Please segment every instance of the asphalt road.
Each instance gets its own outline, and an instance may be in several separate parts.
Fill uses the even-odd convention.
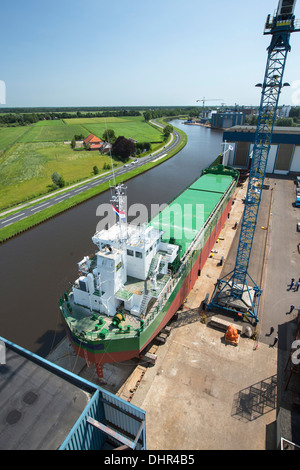
[[[0,220],[0,229],[8,226],[25,218],[35,214],[45,209],[47,209],[75,195],[80,194],[113,178],[113,174],[111,173],[101,177],[93,177],[85,183],[81,183],[63,193],[59,192],[56,197],[47,198],[47,196],[40,199],[36,205],[32,206],[32,201],[30,202],[31,206],[26,208],[25,204],[18,212],[11,213],[7,212],[7,215]],[[174,149],[180,143],[180,134],[175,130],[173,131],[174,137],[170,144],[165,146],[161,151],[154,153],[142,158],[138,159],[136,163],[132,162],[124,165],[114,172],[115,177],[125,174],[132,170],[134,168],[141,167],[146,164],[161,158]]]

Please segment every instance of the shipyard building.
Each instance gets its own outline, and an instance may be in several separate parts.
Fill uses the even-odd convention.
[[[225,111],[227,112],[221,112],[213,113],[211,116],[211,128],[220,129],[224,129],[229,128],[235,126],[241,126],[245,124],[245,114],[242,112]]]
[[[266,173],[270,173],[286,175],[290,173],[300,173],[300,127],[274,127],[271,145],[267,162]],[[236,167],[245,169],[249,167],[255,139],[256,126],[234,126],[223,131],[223,141],[230,145],[230,150],[227,154],[227,164]]]

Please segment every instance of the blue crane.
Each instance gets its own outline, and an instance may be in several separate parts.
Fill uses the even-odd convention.
[[[209,311],[213,306],[240,313],[244,318],[245,314],[250,321],[258,322],[258,311],[259,299],[262,291],[255,283],[248,272],[249,263],[260,203],[267,162],[281,89],[289,83],[283,83],[283,77],[287,55],[290,50],[290,33],[300,30],[299,21],[295,21],[294,11],[296,0],[280,0],[278,6],[276,14],[272,17],[268,15],[265,26],[264,34],[272,35],[270,45],[267,50],[268,54],[264,80],[263,84],[255,85],[262,88],[260,106],[253,151],[247,191],[239,241],[234,270],[218,280],[211,300],[208,306]]]

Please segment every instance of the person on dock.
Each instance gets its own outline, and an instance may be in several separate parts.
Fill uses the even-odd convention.
[[[274,327],[272,325],[270,328],[270,332],[265,334],[265,336],[271,336],[272,335],[274,331]]]
[[[274,347],[278,341],[278,335],[276,335],[274,339],[273,345],[272,343],[270,346],[270,347]]]
[[[271,326],[269,336],[271,336],[274,331],[274,328],[272,327]]]

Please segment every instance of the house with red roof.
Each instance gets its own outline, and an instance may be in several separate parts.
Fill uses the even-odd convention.
[[[85,147],[89,147],[90,150],[100,150],[103,144],[103,141],[99,138],[94,135],[95,134],[91,134],[83,140],[83,144]]]

